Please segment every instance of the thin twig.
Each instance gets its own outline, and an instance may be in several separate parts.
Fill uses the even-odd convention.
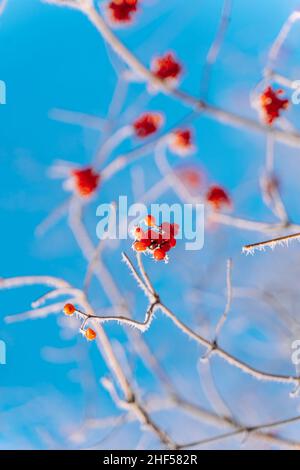
[[[256,250],[263,251],[266,247],[270,247],[272,249],[279,245],[282,246],[288,246],[289,242],[290,241],[295,239],[298,240],[300,239],[300,234],[299,232],[297,233],[284,236],[278,237],[264,241],[246,245],[242,248],[243,253],[250,254],[248,253],[253,254]]]
[[[251,366],[245,362],[237,358],[194,331],[186,325],[165,305],[159,300],[158,303],[158,307],[182,332],[205,348],[212,349],[211,355],[212,354],[216,355],[225,360],[226,362],[256,379],[259,380],[289,384],[298,384],[300,380],[298,376],[269,373],[262,371]],[[132,263],[128,263],[131,270]]]
[[[282,27],[278,35],[272,45],[269,52],[267,64],[265,68],[265,74],[267,75],[273,70],[275,62],[277,59],[280,51],[294,23],[300,20],[300,11],[294,11],[288,18]]]
[[[137,271],[132,262],[128,256],[125,252],[122,252],[122,259],[128,267],[130,271],[135,279],[138,285],[151,300],[152,300],[153,296],[152,287],[149,288],[145,283],[144,281]]]
[[[232,299],[232,259],[228,259],[227,262],[226,280],[227,292],[227,300],[224,312],[223,313],[217,324],[215,331],[215,340],[216,342],[218,338],[221,330],[226,320],[230,310]]]
[[[200,88],[200,96],[206,99],[209,87],[212,68],[216,61],[222,45],[230,20],[232,5],[231,0],[224,0],[222,10],[221,17],[215,38],[209,49],[203,69],[202,78]]]
[[[205,445],[244,433],[249,437],[252,433],[257,436],[262,437],[263,435],[263,439],[271,443],[278,443],[281,439],[274,435],[270,434],[263,434],[262,431],[266,429],[270,429],[300,421],[300,416],[295,417],[261,425],[246,428],[242,427],[231,432],[229,432],[206,439],[192,442],[185,445],[179,446],[180,449],[184,448],[188,448],[192,447]],[[285,445],[296,450],[300,450],[300,443],[288,440],[286,440]]]

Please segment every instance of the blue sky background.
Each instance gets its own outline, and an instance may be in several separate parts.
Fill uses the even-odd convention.
[[[7,104],[0,107],[0,144],[1,276],[52,274],[65,279],[77,286],[82,286],[86,266],[64,219],[42,237],[35,237],[35,228],[47,214],[67,198],[59,180],[48,179],[47,171],[56,158],[87,165],[104,137],[98,131],[52,120],[48,114],[57,107],[106,118],[116,82],[115,72],[111,65],[107,48],[97,32],[81,13],[46,5],[37,0],[9,0],[7,8],[0,20],[0,78],[7,84]],[[41,287],[0,292],[0,338],[7,343],[7,366],[0,366],[0,410],[4,425],[0,433],[0,448],[36,448],[77,447],[67,436],[83,422],[84,410],[92,417],[109,416],[117,411],[99,384],[99,379],[108,372],[93,343],[88,345],[78,334],[66,339],[67,330],[55,316],[8,326],[2,320],[7,315],[29,309],[31,301],[46,290]],[[287,308],[297,308],[297,284],[293,283],[299,274],[299,245],[247,258],[241,255],[241,245],[259,240],[261,235],[221,227],[217,230],[206,230],[204,249],[199,253],[185,252],[179,243],[168,266],[145,261],[147,268],[163,298],[188,324],[199,324],[206,329],[208,322],[215,323],[224,302],[225,263],[228,256],[234,259],[234,282],[239,286],[272,286],[277,292],[280,284],[283,294],[289,289],[295,289],[282,299]],[[268,49],[289,13],[299,5],[297,1],[265,0],[233,0],[232,17],[220,55],[214,68],[209,94],[209,102],[246,116],[257,117],[249,102],[249,92],[260,79]],[[117,30],[119,37],[148,65],[152,57],[171,48],[183,62],[185,71],[181,88],[195,95],[199,92],[201,73],[206,55],[218,26],[222,1],[180,0],[146,1],[133,27]],[[264,157],[264,137],[225,126],[204,116],[194,122],[198,151],[187,163],[203,168],[210,182],[218,182],[228,188],[234,200],[236,214],[254,219],[272,221],[273,217],[260,201],[258,180]],[[241,358],[263,369],[285,373],[294,373],[287,346],[281,349],[281,325],[271,330],[266,327],[277,314],[250,300],[235,302],[232,325],[226,325],[222,345]],[[231,367],[214,360],[214,372],[225,399],[235,416],[261,420],[280,419],[297,413],[298,400],[289,400],[288,387],[257,384]],[[182,392],[209,407],[197,376],[195,363],[201,351],[175,330],[166,319],[158,318],[146,336]],[[169,128],[188,112],[181,104],[161,95],[144,100],[144,84],[130,85],[124,109],[131,107],[129,113],[121,114],[116,126],[130,123],[143,109],[164,110]],[[299,220],[299,150],[276,145],[276,166],[283,180],[283,195],[292,217]],[[121,249],[130,250],[130,240],[105,254],[105,258],[126,297],[135,296],[135,316],[141,319],[146,304],[120,260]],[[133,201],[131,183],[132,169],[128,168],[100,190],[88,213],[90,232],[95,240],[96,206],[125,193]],[[107,330],[110,336],[125,346],[143,392],[158,390],[158,385],[132,353],[130,343],[120,326],[108,326]],[[296,25],[280,59],[280,69],[295,79],[300,78],[298,43],[300,31]],[[139,427],[131,424],[129,433],[122,430],[107,442],[110,447],[135,447],[139,439]],[[150,187],[159,178],[150,154],[138,164],[146,176],[146,184]],[[92,294],[96,306],[108,306],[105,295],[93,283]],[[158,415],[167,429],[172,429],[172,422],[183,419],[175,413]],[[199,425],[193,422],[187,432],[194,438]],[[289,112],[288,116],[297,127],[297,109]],[[92,434],[84,445],[92,447],[98,440]],[[176,197],[169,191],[163,201],[175,203]],[[136,143],[126,142],[121,150],[131,149]],[[297,328],[290,332],[289,341],[297,337]],[[89,382],[92,389],[86,392],[82,384]],[[147,446],[155,446],[155,440],[150,437]],[[194,290],[200,286],[206,292],[202,294]],[[58,348],[57,358],[50,348]],[[282,286],[283,275],[288,282]]]

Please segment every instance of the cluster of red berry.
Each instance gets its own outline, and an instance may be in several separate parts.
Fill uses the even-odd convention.
[[[91,196],[96,191],[99,186],[100,178],[100,174],[96,172],[90,167],[87,168],[72,170],[73,186],[75,192],[80,196],[85,198]],[[211,205],[214,210],[219,210],[225,207],[231,207],[232,204],[231,199],[227,191],[221,186],[214,184],[209,187],[206,193],[205,198],[206,202]],[[178,153],[189,152],[192,146],[191,139],[191,135],[189,130],[179,131],[174,132],[172,137],[175,139],[171,141],[172,149]],[[145,116],[134,123],[139,137],[145,137],[154,132],[151,122],[151,120],[146,119]],[[189,169],[187,182],[190,182],[194,184],[194,176],[195,176],[197,184],[199,183],[199,177],[198,173],[194,175],[193,171]]]
[[[86,168],[73,169],[70,174],[71,186],[76,194],[84,198],[92,196],[98,188],[101,180],[101,175],[91,167],[84,167]],[[146,138],[157,132],[162,125],[164,121],[163,115],[159,113],[149,112],[150,113],[145,113],[135,120],[132,126],[135,135],[139,138]],[[171,150],[179,155],[188,155],[194,148],[192,140],[192,134],[190,129],[178,129],[171,133],[169,146]]]
[[[284,91],[280,89],[275,91],[271,86],[268,86],[260,96],[260,104],[263,117],[265,124],[272,125],[275,120],[280,117],[280,111],[287,109],[289,104],[289,100],[280,98]]]
[[[107,6],[109,16],[112,22],[119,23],[127,23],[132,21],[133,15],[137,12],[139,0],[111,0]]]
[[[177,129],[171,133],[170,140],[170,149],[175,153],[180,156],[185,156],[193,152],[194,151],[193,138],[192,133],[190,129]]]
[[[148,112],[142,114],[134,121],[132,125],[133,131],[136,137],[143,139],[148,137],[156,133],[162,126],[164,122],[164,117],[161,113],[155,112]],[[172,151],[178,155],[183,156],[190,154],[194,150],[193,139],[192,133],[190,129],[184,128],[182,129],[178,129],[174,131],[170,134],[169,146]]]
[[[167,253],[176,246],[176,241],[175,237],[178,233],[180,227],[174,223],[163,222],[160,226],[156,225],[155,219],[152,215],[148,215],[144,220],[145,225],[148,227],[145,231],[139,226],[135,227],[134,232],[135,241],[132,246],[135,251],[140,252],[146,252],[152,255],[155,260],[160,261],[165,260],[167,263],[168,259]]]
[[[88,328],[86,329],[81,329],[80,331],[83,333],[87,340],[92,341],[97,337],[96,333],[92,328]],[[66,303],[63,309],[65,315],[70,316],[74,315],[75,311],[76,312],[82,313],[78,311],[73,304],[69,303]]]
[[[195,193],[197,195],[201,195],[203,199],[214,211],[218,211],[224,209],[231,209],[233,204],[230,196],[227,190],[222,186],[217,184],[213,184],[207,185],[206,180],[206,176],[203,170],[194,164],[190,166],[185,166],[177,170],[177,173],[181,181],[188,187],[190,191]]]

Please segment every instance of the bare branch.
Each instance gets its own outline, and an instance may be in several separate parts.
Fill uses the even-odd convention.
[[[296,234],[292,234],[275,238],[268,240],[251,244],[246,245],[242,248],[243,253],[249,254],[253,254],[257,250],[262,251],[267,247],[274,249],[277,245],[284,246],[288,246],[290,241],[294,240],[298,240],[299,242],[300,237],[300,233],[294,233]]]
[[[8,0],[2,0],[0,3],[0,15],[2,15],[3,14],[6,7],[8,3]]]
[[[81,9],[86,15],[99,32],[103,38],[120,57],[125,63],[148,83],[163,93],[178,100],[183,104],[196,112],[204,113],[221,122],[235,127],[248,129],[255,132],[259,132],[264,134],[271,133],[276,140],[291,146],[300,147],[300,134],[297,132],[289,132],[273,127],[272,128],[245,117],[239,116],[233,113],[208,104],[180,90],[174,88],[165,81],[161,80],[151,73],[132,52],[130,52],[111,30],[100,15],[89,2],[87,5],[74,4],[75,8]],[[57,3],[57,0],[45,0],[52,3]],[[68,1],[68,6],[73,6],[73,2]]]
[[[216,61],[222,45],[230,20],[232,5],[231,0],[224,0],[219,26],[215,37],[213,42],[210,47],[206,58],[206,62],[204,66],[202,74],[202,78],[200,88],[200,97],[205,98],[208,92],[212,68]]]
[[[232,260],[228,258],[227,263],[227,272],[226,276],[227,294],[227,300],[226,304],[225,309],[216,327],[215,334],[215,341],[217,341],[217,339],[224,324],[226,320],[230,310],[232,299]]]
[[[158,303],[158,307],[183,333],[201,345],[209,349],[212,349],[211,354],[214,354],[225,360],[226,362],[256,379],[259,380],[289,384],[298,384],[300,381],[299,377],[291,375],[290,376],[265,372],[255,368],[240,360],[213,343],[194,331],[180,320],[177,317],[174,313],[159,300]]]

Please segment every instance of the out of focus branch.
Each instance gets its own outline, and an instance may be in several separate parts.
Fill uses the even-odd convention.
[[[141,61],[124,45],[112,31],[100,14],[90,3],[75,3],[69,0],[65,3],[82,11],[96,28],[103,38],[128,66],[131,69],[148,83],[163,93],[176,99],[189,108],[196,112],[203,113],[227,125],[240,128],[245,128],[252,131],[262,133],[269,133],[273,135],[274,139],[291,146],[300,147],[300,135],[298,132],[286,131],[273,127],[271,128],[253,120],[219,108],[204,102],[193,96],[173,87],[165,81],[161,80],[151,73],[149,69],[143,65]],[[65,4],[58,0],[43,0],[49,3],[57,4],[62,6]]]
[[[299,377],[290,375],[290,376],[265,372],[255,368],[240,360],[194,331],[180,320],[167,306],[163,304],[161,300],[157,300],[158,308],[184,333],[189,337],[204,347],[212,350],[211,353],[223,358],[227,363],[237,368],[258,380],[261,380],[278,383],[294,384],[298,385],[300,381]],[[123,252],[123,258],[129,259],[127,255]],[[158,293],[155,298],[159,299]]]
[[[201,440],[188,443],[185,445],[180,445],[179,449],[195,447],[198,447],[209,444],[232,437],[237,436],[241,434],[245,434],[245,438],[248,438],[252,433],[269,443],[277,445],[282,445],[284,441],[286,446],[292,449],[296,450],[300,450],[300,443],[294,441],[282,439],[273,434],[266,434],[262,432],[263,430],[276,428],[287,424],[291,424],[300,420],[300,416],[292,418],[274,422],[256,426],[250,427],[241,427],[229,432],[209,438]]]
[[[123,409],[126,403],[126,409],[135,414],[138,420],[152,432],[156,435],[159,440],[167,447],[173,449],[177,448],[177,444],[153,421],[149,414],[139,401],[134,392],[114,352],[111,344],[104,330],[100,324],[95,322],[97,319],[83,291],[72,289],[70,285],[61,279],[43,276],[29,276],[24,277],[5,279],[1,280],[0,285],[0,289],[4,289],[18,287],[22,287],[28,285],[50,285],[58,290],[59,292],[54,291],[40,298],[35,304],[37,305],[45,300],[45,298],[54,298],[58,295],[68,293],[68,288],[70,288],[70,292],[78,291],[78,296],[69,300],[75,303],[79,303],[84,310],[84,314],[81,310],[77,310],[78,314],[95,323],[95,328],[97,332],[97,340],[100,350],[106,359],[107,365],[115,377],[124,395],[124,399],[118,399],[117,404],[122,404]],[[62,309],[66,302],[52,305],[37,310],[37,315],[33,317],[33,311],[7,317],[6,322],[12,322],[11,319],[20,320],[35,318],[40,318],[49,313],[48,310],[57,311],[58,307]],[[148,316],[151,317],[154,306],[148,310]]]
[[[230,21],[230,17],[232,6],[232,0],[224,0],[219,26],[215,37],[213,42],[210,47],[207,55],[205,64],[203,69],[202,78],[200,86],[200,97],[205,98],[208,92],[209,87],[212,68],[216,61],[219,53]]]
[[[287,38],[288,35],[294,23],[300,20],[300,11],[296,11],[291,14],[283,25],[278,35],[272,45],[269,52],[267,64],[264,71],[266,76],[272,73],[274,66],[279,54],[282,47]]]
[[[207,353],[205,354],[204,358],[207,359],[211,353],[218,345],[218,338],[222,328],[226,320],[230,310],[232,299],[232,260],[228,258],[227,263],[226,277],[227,293],[227,298],[226,305],[224,311],[217,324],[215,331],[215,335],[211,343],[212,343],[213,347],[208,349]]]
[[[8,0],[2,0],[0,3],[0,15],[3,14],[4,11],[8,3]]]

